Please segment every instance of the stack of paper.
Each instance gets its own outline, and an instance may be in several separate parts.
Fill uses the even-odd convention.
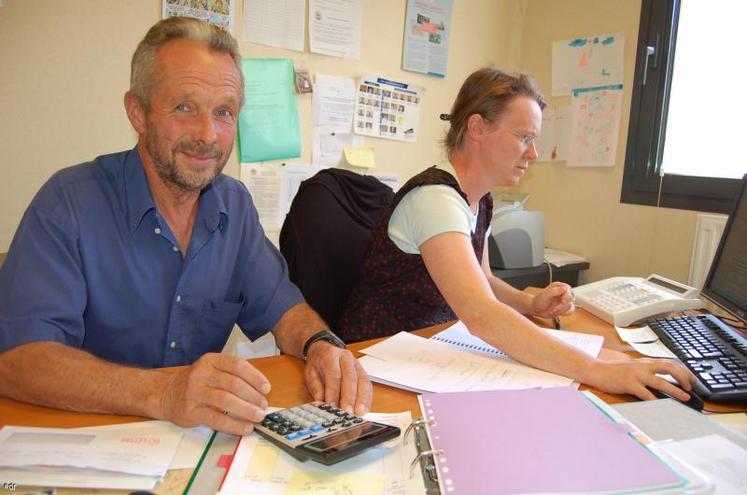
[[[150,489],[163,478],[176,452],[183,435],[179,432],[158,431],[152,428],[78,429],[40,428],[7,426],[0,430],[0,479],[20,485],[52,484],[61,487],[80,487],[122,489]]]

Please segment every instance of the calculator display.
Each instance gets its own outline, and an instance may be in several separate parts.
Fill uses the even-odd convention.
[[[319,440],[305,444],[303,447],[318,451],[335,452],[349,447],[355,444],[368,440],[385,432],[387,428],[379,424],[371,423],[365,423],[350,429],[326,436]]]

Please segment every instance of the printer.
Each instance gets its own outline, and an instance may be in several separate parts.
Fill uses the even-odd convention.
[[[542,212],[524,210],[523,206],[528,196],[521,201],[505,202],[494,210],[491,222],[491,233],[488,239],[488,249],[490,265],[493,268],[504,269],[527,268],[541,265],[544,260],[544,221]]]

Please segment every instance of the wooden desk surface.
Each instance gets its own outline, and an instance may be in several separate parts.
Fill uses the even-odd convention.
[[[0,399],[0,426],[7,425],[61,427],[73,427],[123,423],[145,420],[139,417],[68,412],[21,403],[6,399]],[[250,360],[265,375],[273,386],[268,398],[269,405],[279,407],[288,407],[311,400],[303,381],[303,361],[287,356],[275,356]],[[636,355],[630,346],[622,341],[610,325],[582,310],[578,310],[572,315],[562,318],[564,329],[604,336],[604,346],[600,359],[627,359]],[[420,415],[416,394],[384,385],[374,384],[374,392],[372,410],[378,412],[398,412],[409,409],[415,418]],[[191,470],[170,471],[168,478],[156,487],[155,492],[160,495],[181,493],[189,478]],[[591,390],[609,404],[635,400],[632,396],[608,394],[582,385],[581,390]],[[707,409],[724,412],[747,411],[747,407],[707,403]],[[427,338],[445,328],[448,323],[414,332]],[[359,350],[381,339],[352,344],[348,347],[359,357]],[[541,326],[550,327],[552,323],[548,320],[536,319]],[[60,494],[81,493],[73,490],[60,490]]]

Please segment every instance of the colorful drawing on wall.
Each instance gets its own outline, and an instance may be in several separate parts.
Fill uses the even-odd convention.
[[[615,85],[591,88],[581,88],[573,91],[571,108],[572,118],[569,157],[567,161],[567,166],[585,167],[609,167],[614,166],[615,162],[621,112],[623,85]]]
[[[552,96],[558,96],[569,95],[573,89],[582,88],[596,87],[623,83],[623,59],[624,35],[620,34],[597,36],[552,42]]]

